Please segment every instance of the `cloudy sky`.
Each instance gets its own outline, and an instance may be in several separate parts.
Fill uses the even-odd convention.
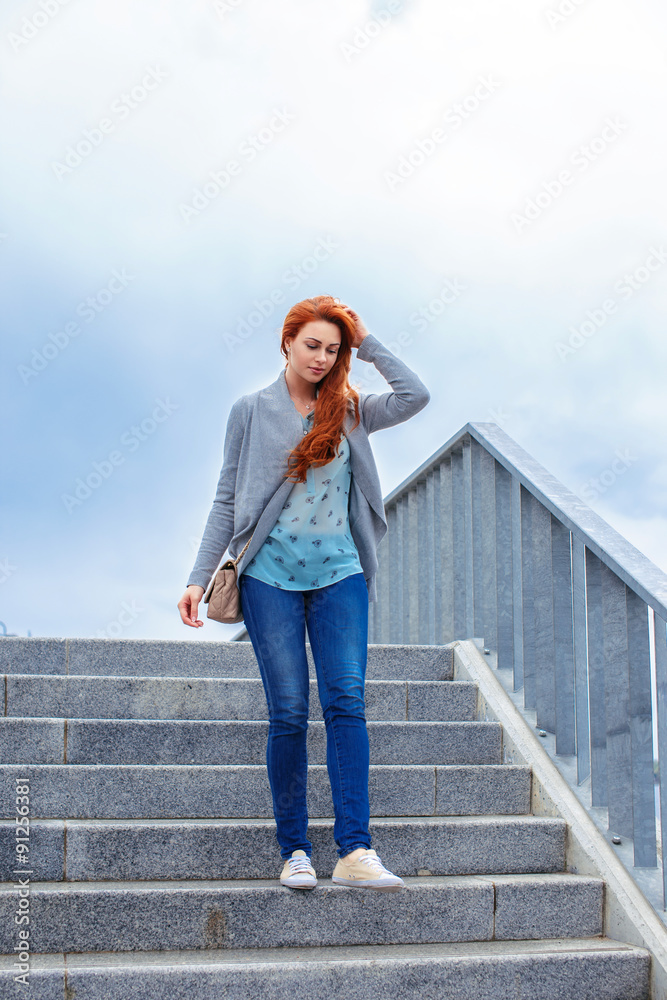
[[[312,294],[333,293],[359,312],[369,329],[417,372],[431,390],[431,404],[410,422],[372,437],[385,496],[469,421],[493,421],[667,571],[667,436],[665,414],[667,271],[666,13],[658,0],[413,0],[339,1],[195,0],[6,1],[1,14],[0,245],[3,333],[4,474],[0,586],[0,617],[11,634],[221,639],[239,630],[210,623],[196,633],[181,624],[176,606],[188,578],[218,479],[227,415],[235,398],[272,382],[282,369],[278,333],[288,306]],[[372,365],[354,360],[353,375],[364,391],[387,391]]]

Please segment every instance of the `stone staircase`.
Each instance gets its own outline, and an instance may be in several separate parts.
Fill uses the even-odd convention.
[[[312,661],[309,735],[309,832],[319,884],[313,892],[286,889],[277,882],[281,867],[265,761],[268,722],[263,688],[250,642],[209,643],[108,640],[7,639],[0,641],[0,667],[5,676],[4,717],[0,718],[2,805],[0,868],[0,996],[36,1000],[180,1000],[257,997],[400,998],[647,1000],[651,957],[647,950],[603,937],[603,880],[565,871],[566,822],[530,814],[531,768],[503,763],[500,723],[478,720],[476,684],[453,680],[452,646],[369,645],[366,698],[371,754],[370,788],[372,845],[389,868],[404,878],[407,888],[395,894],[356,890],[330,883],[336,856],[322,717]],[[16,984],[15,778],[30,779],[30,987]]]

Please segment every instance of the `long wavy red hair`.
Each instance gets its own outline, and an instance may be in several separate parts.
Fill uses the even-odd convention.
[[[290,309],[284,321],[281,337],[281,351],[288,360],[286,342],[297,335],[301,328],[310,321],[322,320],[333,323],[340,329],[341,342],[334,365],[319,383],[319,391],[315,405],[312,429],[288,455],[288,472],[285,477],[296,482],[305,482],[307,467],[324,465],[333,459],[341,439],[344,421],[350,409],[354,407],[355,421],[350,431],[360,422],[359,405],[359,392],[349,384],[352,344],[355,333],[355,321],[345,310],[341,301],[329,295],[322,295],[302,300]]]

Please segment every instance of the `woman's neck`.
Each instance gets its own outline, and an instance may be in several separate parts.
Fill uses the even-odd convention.
[[[290,394],[305,404],[312,403],[316,400],[319,389],[318,385],[314,385],[292,371],[285,369],[285,380]]]

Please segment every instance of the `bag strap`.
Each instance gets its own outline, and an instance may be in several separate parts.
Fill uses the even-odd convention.
[[[233,560],[235,566],[240,560],[243,555],[247,549],[253,537],[252,534],[250,538],[239,555],[235,560]],[[253,534],[254,536],[254,531]]]

